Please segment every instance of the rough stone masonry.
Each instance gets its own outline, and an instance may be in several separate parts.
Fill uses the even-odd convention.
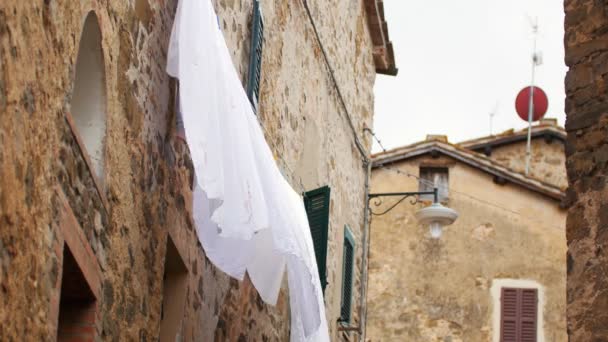
[[[289,337],[288,292],[283,289],[276,307],[265,306],[247,279],[242,283],[229,278],[209,263],[197,239],[190,212],[193,174],[187,147],[174,135],[174,82],[165,74],[166,52],[177,0],[129,0],[37,1],[1,0],[0,9],[0,237],[0,341],[55,340],[58,330],[106,341],[156,341],[167,309],[163,296],[172,263],[165,260],[172,254],[186,276],[183,318],[175,329],[184,341],[286,341]],[[311,190],[328,184],[332,188],[327,265],[329,284],[324,294],[332,340],[343,335],[339,331],[343,227],[349,224],[359,247],[362,240],[365,172],[339,95],[343,96],[355,130],[368,151],[372,145],[369,136],[363,136],[363,127],[372,127],[373,89],[377,65],[367,3],[377,9],[376,0],[311,1],[310,8],[341,93],[337,91],[301,1],[262,1],[265,29],[259,117],[278,164],[295,189]],[[92,171],[92,163],[72,106],[79,50],[84,22],[90,20],[97,26],[102,65],[103,149],[104,171],[98,178]],[[245,84],[248,70],[252,0],[215,0],[214,4],[235,66]],[[360,289],[362,248],[357,248],[354,289]],[[353,322],[359,322],[359,290],[354,290]],[[86,301],[86,311],[75,310]]]
[[[568,135],[566,150],[569,187],[567,195],[569,210],[567,221],[568,254],[567,259],[567,316],[570,341],[608,341],[608,335],[608,244],[608,188],[606,184],[608,177],[608,3],[604,0],[565,0],[565,60],[569,70],[566,77],[566,128]]]

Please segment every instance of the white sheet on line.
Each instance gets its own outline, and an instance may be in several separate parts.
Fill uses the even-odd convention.
[[[196,177],[193,196],[194,218],[198,235],[208,257],[217,267],[233,277],[242,280],[246,272],[264,301],[272,305],[276,303],[285,269],[287,270],[291,313],[291,341],[329,341],[322,291],[318,275],[313,245],[302,199],[285,180],[278,168],[234,67],[223,36],[217,25],[215,12],[210,0],[180,0],[178,6],[169,46],[167,68],[168,74],[179,79],[181,110]]]

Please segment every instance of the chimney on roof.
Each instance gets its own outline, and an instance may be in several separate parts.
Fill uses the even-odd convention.
[[[544,118],[540,120],[539,125],[550,126],[557,126],[557,119],[555,118]]]
[[[448,142],[448,138],[447,135],[438,135],[428,134],[426,137],[426,141],[440,141],[446,143]]]

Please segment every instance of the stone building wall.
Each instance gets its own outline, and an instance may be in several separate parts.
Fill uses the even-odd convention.
[[[449,169],[449,196],[445,205],[458,211],[460,216],[453,225],[445,227],[440,240],[431,239],[428,228],[419,224],[413,215],[423,204],[411,205],[405,202],[383,216],[372,216],[368,309],[369,314],[367,340],[372,341],[409,341],[498,342],[500,327],[498,319],[500,288],[506,284],[538,286],[541,299],[539,309],[543,316],[538,341],[567,342],[565,310],[566,248],[564,231],[566,212],[558,207],[560,202],[513,184],[500,185],[494,182],[493,176],[444,156],[434,158],[427,155],[393,164],[389,167],[417,176],[421,165],[443,165]],[[419,187],[418,180],[388,169],[376,168],[372,174],[372,192],[415,191]],[[381,212],[395,201],[386,198],[380,207],[371,207],[376,212]]]
[[[608,242],[608,190],[606,186],[608,155],[608,99],[606,88],[608,77],[608,6],[605,1],[577,0],[565,0],[564,4],[565,10],[565,61],[569,69],[565,80],[566,98],[566,130],[568,135],[566,148],[569,189],[567,195],[569,209],[567,222],[568,264],[568,326],[570,341],[604,341],[608,335],[608,279],[605,275],[608,258],[605,249]]]
[[[537,138],[532,140],[531,145],[531,151],[530,176],[544,181],[557,186],[565,190],[567,186],[567,180],[565,166],[565,159],[564,144],[560,141],[553,140],[550,143],[543,138]],[[493,148],[490,158],[511,169],[521,173],[525,173],[526,153],[526,141],[514,143]]]
[[[165,74],[166,51],[176,6],[175,0],[37,2],[9,0],[0,3],[0,274],[0,341],[54,340],[57,328],[60,289],[69,281],[62,282],[66,247],[73,253],[95,297],[96,322],[92,329],[103,340],[154,340],[159,335],[165,253],[168,239],[172,239],[188,271],[184,318],[179,331],[184,340],[285,341],[289,335],[289,296],[283,289],[276,307],[265,306],[248,280],[241,283],[230,279],[210,264],[197,240],[190,213],[192,169],[186,146],[174,136],[173,83]],[[360,247],[363,220],[365,168],[355,147],[353,135],[301,1],[261,1],[266,26],[259,116],[278,164],[295,189],[311,190],[327,184],[332,188],[328,260],[327,316],[333,340],[338,338],[337,324],[340,302],[343,226],[349,224]],[[369,137],[363,137],[362,127],[372,125],[374,69],[371,41],[362,1],[335,2],[318,0],[309,4],[356,131],[367,150],[371,147]],[[101,31],[106,103],[105,169],[103,179],[96,179],[70,114],[77,57],[82,27],[88,15],[96,16]],[[214,3],[235,65],[244,83],[248,69],[252,1],[218,0]],[[354,313],[358,323],[361,250],[357,248]]]
[[[328,287],[325,292],[327,316],[332,336],[337,337],[336,322],[340,315],[342,264],[342,245],[345,224],[353,230],[357,246],[353,307],[353,322],[358,322],[360,277],[362,228],[363,220],[365,171],[361,157],[354,144],[353,135],[326,66],[318,43],[301,2],[270,3],[262,1],[265,24],[265,41],[262,68],[262,87],[260,97],[260,120],[265,128],[267,140],[276,156],[277,162],[295,189],[309,191],[327,185],[331,187],[330,221],[327,270]],[[310,2],[310,8],[348,110],[354,121],[356,132],[368,151],[371,147],[371,139],[363,134],[363,127],[372,127],[373,103],[373,88],[375,73],[368,28],[361,1],[338,2],[330,1]],[[248,32],[249,9],[237,1],[227,1],[216,6],[229,47],[240,45],[241,27]],[[249,58],[248,54],[234,53],[233,61],[245,81]]]

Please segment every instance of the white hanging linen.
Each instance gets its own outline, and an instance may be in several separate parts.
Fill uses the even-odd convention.
[[[187,142],[189,146],[196,176],[193,196],[194,218],[198,235],[208,257],[217,267],[233,277],[242,280],[246,271],[263,300],[272,305],[276,304],[285,269],[287,269],[291,314],[291,341],[329,341],[323,298],[310,231],[302,199],[283,177],[278,168],[234,67],[223,36],[217,25],[216,15],[210,0],[179,0],[168,51],[167,73],[180,81],[180,102]]]

